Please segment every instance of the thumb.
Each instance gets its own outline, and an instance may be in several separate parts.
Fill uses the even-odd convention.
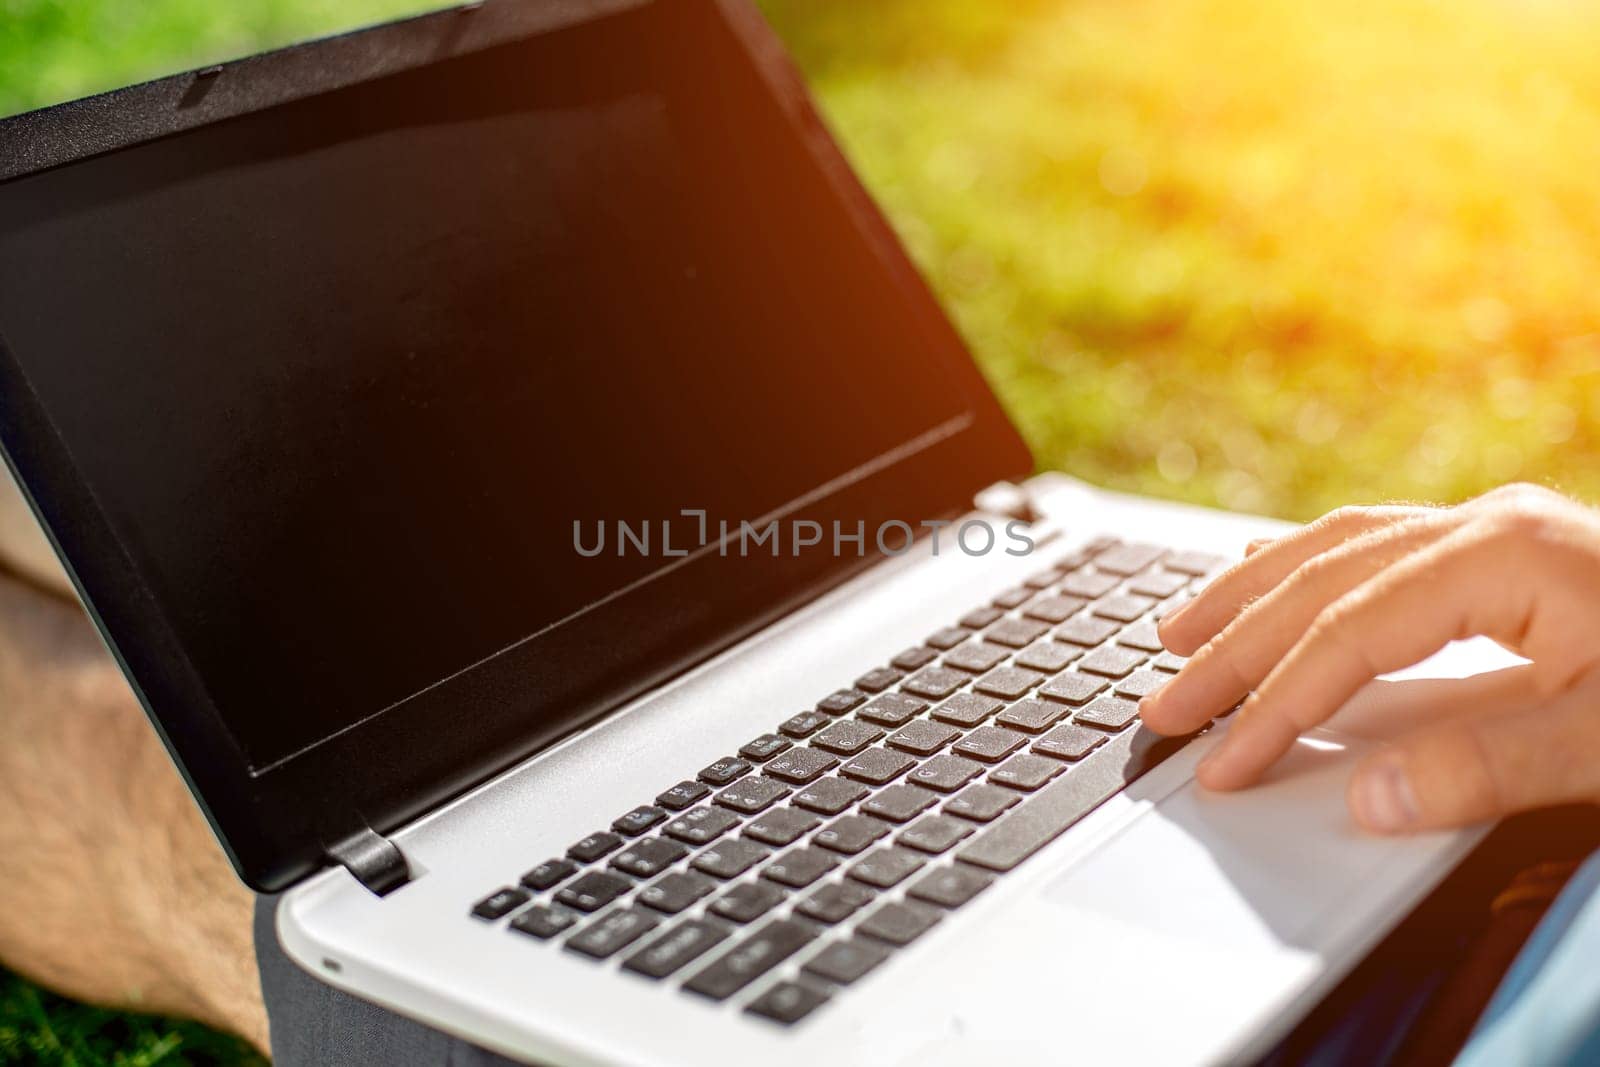
[[[1513,714],[1475,716],[1417,731],[1365,759],[1356,767],[1346,798],[1353,816],[1366,828],[1377,833],[1401,833],[1466,825],[1534,808],[1575,801],[1594,801],[1600,794],[1600,692],[1592,685],[1568,692],[1542,708]]]

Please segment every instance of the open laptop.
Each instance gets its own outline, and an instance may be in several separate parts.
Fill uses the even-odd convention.
[[[774,37],[742,2],[548,0],[443,12],[19,117],[0,123],[0,439],[77,586],[245,882],[283,897],[277,931],[292,958],[325,981],[513,1057],[582,1064],[1191,1062],[1236,1059],[1264,1049],[1464,854],[1472,832],[1380,841],[1355,831],[1341,788],[1359,739],[1333,730],[1308,736],[1262,788],[1235,796],[1201,794],[1191,770],[1217,733],[1163,742],[1138,726],[1134,703],[1180,666],[1154,639],[1153,620],[1276,523],[1098,492],[1057,474],[1024,481],[1031,459],[946,320],[824,130]],[[1488,664],[1476,645],[1421,672],[1462,676]]]

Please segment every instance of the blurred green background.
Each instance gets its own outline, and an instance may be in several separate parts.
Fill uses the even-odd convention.
[[[1118,488],[1303,519],[1349,499],[1456,500],[1508,479],[1536,479],[1593,499],[1600,494],[1600,62],[1600,7],[1564,0],[1345,0],[1319,3],[1218,0],[763,0],[762,6],[792,48],[846,149],[935,286],[1041,463]],[[432,5],[411,0],[141,0],[0,0],[0,113],[10,113]],[[0,971],[0,1062],[119,1064],[238,1062],[240,1049],[198,1028],[73,1006]]]

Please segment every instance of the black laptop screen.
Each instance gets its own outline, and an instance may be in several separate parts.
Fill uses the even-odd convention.
[[[618,18],[402,73],[0,185],[0,333],[252,767],[272,767],[674,564],[660,550],[616,556],[615,528],[704,508],[711,522],[763,517],[886,456],[961,425],[966,399],[949,385],[950,347],[933,343],[766,94],[757,92],[728,35],[698,34],[694,50]],[[589,559],[575,551],[574,521],[591,542],[601,521],[613,526],[607,553]]]

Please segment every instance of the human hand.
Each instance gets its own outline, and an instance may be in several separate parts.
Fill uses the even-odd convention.
[[[1500,708],[1448,713],[1368,757],[1354,771],[1347,798],[1354,817],[1373,831],[1400,832],[1459,825],[1554,803],[1600,800],[1600,625],[1600,514],[1546,489],[1513,484],[1452,508],[1395,506],[1342,508],[1284,537],[1253,545],[1246,558],[1159,625],[1168,649],[1192,657],[1174,679],[1140,705],[1144,723],[1161,734],[1193,731],[1249,694],[1226,735],[1196,771],[1203,786],[1226,791],[1251,785],[1308,729],[1323,722],[1377,675],[1415,664],[1453,640],[1483,634],[1533,662],[1523,672],[1533,700]]]

